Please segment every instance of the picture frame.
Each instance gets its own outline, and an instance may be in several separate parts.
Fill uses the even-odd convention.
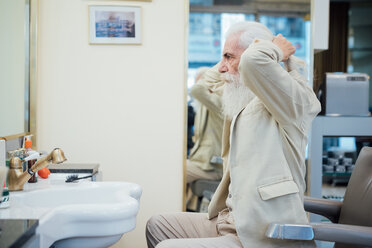
[[[133,6],[115,6],[93,5],[89,5],[89,44],[142,44],[142,27],[141,7]]]

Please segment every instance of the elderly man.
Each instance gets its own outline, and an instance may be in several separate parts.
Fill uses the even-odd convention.
[[[204,73],[210,68],[206,67],[201,67],[197,72],[195,80],[195,84],[191,89],[190,94],[197,102],[197,108],[194,125],[195,129],[195,144],[191,150],[187,163],[187,183],[190,183],[196,180],[201,179],[220,180],[222,177],[222,166],[215,164],[211,164],[211,160],[213,156],[221,156],[221,148],[223,124],[222,103],[221,96],[210,91],[205,81],[201,80]]]
[[[305,172],[304,155],[308,130],[314,117],[320,110],[320,105],[315,95],[299,72],[302,65],[296,58],[290,57],[296,50],[282,35],[274,37],[268,29],[261,24],[253,22],[244,22],[232,26],[228,32],[221,62],[215,67],[226,79],[223,96],[226,118],[224,130],[222,154],[224,161],[224,176],[210,204],[208,215],[186,213],[158,215],[149,220],[147,227],[147,237],[149,248],[159,243],[158,247],[242,247],[246,248],[257,247],[314,247],[313,241],[290,241],[267,239],[264,234],[270,222],[295,223],[307,223],[307,218],[303,206],[303,195],[305,188]],[[285,61],[287,71],[278,63]],[[211,90],[218,90],[211,80]]]

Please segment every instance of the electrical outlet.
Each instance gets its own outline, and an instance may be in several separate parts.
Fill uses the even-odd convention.
[[[6,145],[5,140],[0,140],[0,166],[5,166],[6,164]]]

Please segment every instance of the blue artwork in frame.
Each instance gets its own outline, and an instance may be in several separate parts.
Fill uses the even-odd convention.
[[[92,6],[89,6],[90,28],[90,44],[141,44],[141,7],[125,6]]]

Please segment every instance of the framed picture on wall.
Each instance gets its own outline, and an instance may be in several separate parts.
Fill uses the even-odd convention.
[[[89,36],[89,44],[141,44],[142,40],[141,19],[141,8],[132,6],[113,6],[91,5],[89,8],[89,23],[90,27]]]

